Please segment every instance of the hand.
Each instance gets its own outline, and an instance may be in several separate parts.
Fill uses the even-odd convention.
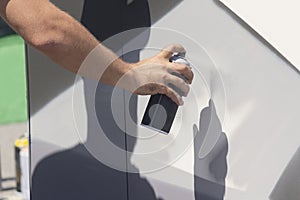
[[[193,73],[189,67],[183,64],[169,62],[169,58],[176,52],[180,53],[185,54],[185,49],[180,45],[170,45],[162,50],[161,52],[153,57],[143,60],[137,63],[131,64],[130,69],[121,79],[117,84],[122,84],[121,88],[122,87],[131,91],[136,94],[143,95],[165,94],[172,100],[179,105],[183,105],[183,101],[181,95],[187,96],[190,88],[189,87],[193,79]],[[180,94],[174,90],[174,86],[178,89]],[[185,79],[185,80],[181,78],[177,75],[182,75]]]
[[[196,125],[193,126],[194,134],[194,183],[195,199],[197,200],[206,199],[223,200],[224,195],[225,191],[225,180],[227,172],[227,161],[226,159],[228,151],[228,143],[226,135],[222,132],[222,128],[221,123],[217,115],[215,106],[212,100],[209,101],[209,106],[205,108],[201,111],[199,124],[197,129]]]

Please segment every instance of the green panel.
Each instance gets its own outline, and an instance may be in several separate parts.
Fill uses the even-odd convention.
[[[25,52],[24,41],[19,36],[15,35],[11,35],[0,38],[0,102],[0,124],[4,124],[16,122],[21,122],[27,120],[26,85],[25,59]]]

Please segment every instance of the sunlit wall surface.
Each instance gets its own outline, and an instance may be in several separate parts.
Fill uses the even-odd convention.
[[[81,21],[97,38],[127,61],[134,62],[157,53],[159,49],[170,43],[180,43],[187,48],[187,59],[191,60],[195,78],[185,105],[179,110],[170,134],[166,136],[139,126],[149,97],[138,97],[126,91],[102,84],[73,74],[61,68],[33,49],[29,47],[27,56],[29,73],[31,154],[32,192],[32,200],[47,199],[164,199],[168,200],[181,199],[226,199],[230,200],[251,199],[297,199],[299,196],[296,166],[300,165],[297,152],[300,142],[299,106],[300,94],[299,90],[300,76],[273,48],[239,19],[217,1],[205,0],[169,1],[105,1],[88,0],[69,3],[60,1],[55,3]]]

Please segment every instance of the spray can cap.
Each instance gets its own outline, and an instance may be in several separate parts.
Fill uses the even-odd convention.
[[[185,57],[185,53],[179,53],[177,52],[175,53],[171,56],[169,60],[170,62],[174,62],[182,64],[184,64],[190,67],[190,64]]]

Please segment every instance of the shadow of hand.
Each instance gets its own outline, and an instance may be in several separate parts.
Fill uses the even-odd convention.
[[[228,143],[226,135],[222,131],[221,123],[217,115],[214,103],[211,99],[209,102],[209,106],[203,109],[200,114],[199,130],[196,125],[193,126],[194,136],[194,178],[195,200],[219,200],[223,199],[225,191],[225,179],[227,172],[227,163],[226,158],[228,150]]]

